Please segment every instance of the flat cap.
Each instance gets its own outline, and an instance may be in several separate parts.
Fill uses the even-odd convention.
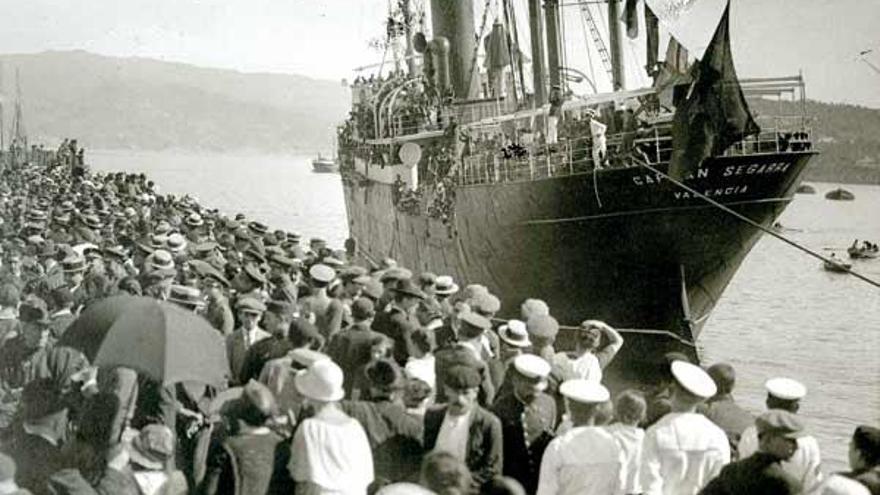
[[[243,297],[237,301],[236,306],[236,310],[245,312],[256,313],[262,313],[266,311],[266,307],[264,303],[254,298],[250,297]]]
[[[444,375],[444,384],[449,387],[456,390],[460,390],[473,388],[477,388],[481,383],[481,376],[479,371],[473,367],[465,365],[455,365],[448,369]]]
[[[671,363],[671,371],[673,376],[680,386],[695,396],[705,399],[709,398],[715,395],[717,391],[717,387],[708,373],[700,367],[691,363],[677,360]]]
[[[395,266],[386,270],[379,279],[383,283],[389,280],[407,280],[412,278],[412,272],[405,268]]]
[[[470,326],[480,330],[488,330],[491,326],[491,322],[486,318],[480,315],[473,312],[465,312],[459,317],[462,322]]]
[[[607,388],[600,383],[593,380],[579,379],[572,379],[564,382],[560,385],[559,390],[560,394],[573,401],[586,404],[604,403],[610,399],[610,394]]]
[[[764,385],[769,395],[784,400],[799,400],[806,396],[807,390],[803,384],[790,378],[779,377],[768,380]]]
[[[789,438],[797,438],[803,434],[804,427],[798,417],[791,412],[779,409],[771,409],[759,416],[755,421],[756,428],[759,434],[772,434]]]

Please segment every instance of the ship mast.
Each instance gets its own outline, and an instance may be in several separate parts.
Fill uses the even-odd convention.
[[[612,70],[612,86],[615,91],[625,89],[626,85],[624,66],[624,59],[623,40],[621,36],[620,27],[621,23],[620,18],[619,0],[608,0],[608,23]]]
[[[534,107],[542,107],[548,101],[547,92],[544,81],[545,74],[544,53],[544,32],[542,18],[541,0],[529,0],[529,13],[532,59],[533,84],[534,88]]]
[[[561,41],[559,26],[561,22],[559,0],[546,0],[544,6],[545,10],[549,80],[551,90],[561,86],[561,63],[560,65]]]

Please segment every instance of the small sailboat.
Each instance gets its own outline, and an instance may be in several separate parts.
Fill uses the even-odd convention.
[[[320,173],[334,173],[338,172],[338,165],[334,159],[324,157],[319,153],[318,157],[313,159],[312,162],[313,172]]]

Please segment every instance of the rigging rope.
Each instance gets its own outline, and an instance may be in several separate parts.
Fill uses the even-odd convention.
[[[880,282],[871,279],[841,264],[839,260],[832,260],[813,250],[799,244],[747,217],[697,191],[678,180],[671,177],[667,174],[646,163],[636,160],[639,165],[661,176],[675,185],[715,207],[782,241],[787,244],[808,254],[826,263],[831,263],[839,266],[842,270],[871,285],[880,288]]]

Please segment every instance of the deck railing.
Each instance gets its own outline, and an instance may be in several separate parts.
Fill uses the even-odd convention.
[[[562,140],[556,145],[539,144],[524,148],[518,156],[514,156],[517,148],[495,149],[497,146],[463,157],[455,177],[456,184],[471,185],[529,181],[587,173],[591,173],[596,169],[590,137],[582,137],[573,139]],[[642,163],[653,165],[666,163],[671,159],[672,151],[671,125],[667,124],[641,130],[635,137],[621,133],[608,135],[606,139],[606,158],[598,170],[638,166]],[[724,156],[768,154],[805,151],[811,148],[810,129],[803,126],[804,122],[802,117],[762,117],[759,122],[763,125],[760,133],[734,144],[724,152]],[[489,143],[475,143],[473,147],[494,146]]]

